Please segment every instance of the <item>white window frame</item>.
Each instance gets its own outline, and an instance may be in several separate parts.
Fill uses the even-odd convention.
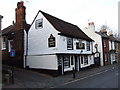
[[[71,64],[70,66],[70,56],[64,56],[64,69],[70,68]]]
[[[43,18],[36,20],[35,23],[35,29],[39,29],[43,28]],[[40,25],[40,26],[39,27],[39,25]]]
[[[8,40],[8,51],[9,53],[12,49],[13,45],[11,45],[11,42],[13,42],[13,40]]]
[[[67,50],[73,50],[73,38],[67,37]]]
[[[7,37],[3,36],[1,41],[2,43],[2,47],[1,48],[2,50],[6,50],[6,38]]]
[[[88,60],[88,56],[86,55],[84,55],[84,65],[88,65],[89,64]]]
[[[89,51],[91,50],[90,46],[90,42],[86,41],[86,50]]]

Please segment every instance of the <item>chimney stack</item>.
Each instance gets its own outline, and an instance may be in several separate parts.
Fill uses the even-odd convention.
[[[95,32],[95,27],[94,22],[89,22],[88,25],[88,29],[89,29],[94,32]]]
[[[15,24],[15,29],[18,30],[24,29],[24,25],[26,21],[26,6],[25,8],[24,3],[25,2],[21,1],[17,3],[17,9],[16,7],[15,11],[16,16],[15,14],[16,18],[15,16],[16,19]]]

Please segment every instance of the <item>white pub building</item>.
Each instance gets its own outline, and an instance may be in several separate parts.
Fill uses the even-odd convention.
[[[90,66],[94,64],[94,58],[92,44],[93,44],[93,40],[86,35],[79,27],[70,23],[64,21],[48,14],[42,11],[39,11],[33,21],[29,30],[28,34],[26,34],[25,39],[25,52],[27,53],[23,54],[27,57],[24,60],[24,67],[27,67],[35,69],[40,69],[53,71],[58,73],[62,75],[64,74],[64,72],[73,70],[73,68],[77,71],[78,71],[82,68]]]

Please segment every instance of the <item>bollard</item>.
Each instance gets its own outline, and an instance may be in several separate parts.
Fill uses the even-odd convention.
[[[75,78],[75,70],[73,66],[73,78]]]

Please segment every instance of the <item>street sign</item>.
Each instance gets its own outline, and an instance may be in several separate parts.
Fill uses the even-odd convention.
[[[11,50],[10,52],[10,56],[13,57],[15,57],[15,50]]]

